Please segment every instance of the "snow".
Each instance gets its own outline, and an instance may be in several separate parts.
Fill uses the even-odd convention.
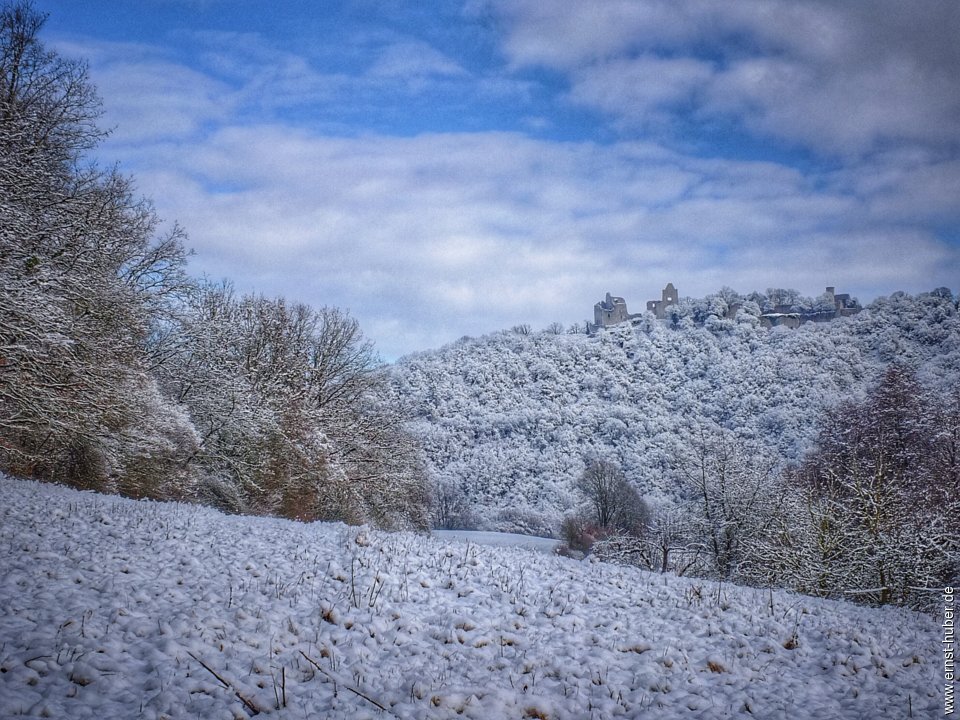
[[[459,540],[464,542],[487,546],[502,547],[515,547],[548,554],[553,554],[560,543],[557,539],[511,533],[490,532],[485,531],[450,530],[435,529],[431,532],[435,537],[450,540]]]
[[[23,715],[62,718],[245,718],[255,714],[284,718],[613,718],[891,718],[934,717],[939,711],[938,625],[932,617],[894,608],[881,609],[675,577],[443,537],[382,533],[363,527],[223,515],[204,507],[128,500],[0,477],[0,717]]]

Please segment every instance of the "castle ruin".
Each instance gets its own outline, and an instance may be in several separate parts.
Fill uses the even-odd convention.
[[[795,328],[806,322],[828,322],[841,317],[847,317],[859,313],[862,308],[848,293],[837,294],[833,285],[825,288],[824,298],[827,303],[807,310],[798,310],[788,305],[778,305],[769,312],[763,313],[760,317],[761,324],[767,328],[780,326]]]
[[[827,286],[822,301],[812,308],[797,308],[785,305],[778,305],[759,316],[762,327],[770,328],[779,326],[795,328],[806,322],[827,322],[837,318],[850,316],[859,313],[861,309],[860,304],[847,293],[837,294],[834,286]],[[588,332],[594,332],[599,329],[613,326],[640,317],[642,313],[629,314],[624,298],[612,295],[607,291],[605,298],[594,305],[594,323],[588,326]],[[679,294],[673,283],[668,283],[662,291],[660,300],[649,300],[646,305],[646,310],[660,320],[667,319],[669,308],[678,304]],[[732,303],[727,310],[725,316],[730,319],[735,318],[742,305],[738,303]]]
[[[648,301],[646,306],[648,311],[652,313],[659,319],[665,319],[668,307],[677,304],[679,295],[676,289],[672,283],[668,283],[662,292],[661,300],[652,300]]]
[[[594,305],[594,323],[587,328],[590,333],[599,329],[613,326],[642,316],[643,313],[629,313],[624,298],[617,296],[613,296],[608,291],[604,299]],[[667,307],[677,304],[678,294],[672,283],[668,283],[662,292],[662,299],[658,301],[648,301],[647,310],[654,313],[659,320],[665,318]]]
[[[598,328],[609,327],[626,321],[636,316],[629,313],[624,298],[611,295],[608,291],[604,299],[594,305],[594,327]]]

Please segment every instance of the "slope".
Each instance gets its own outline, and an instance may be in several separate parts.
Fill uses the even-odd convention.
[[[202,507],[126,500],[0,477],[0,608],[0,716],[203,718],[285,717],[516,718],[638,717],[655,712],[657,718],[882,718],[929,717],[938,705],[938,627],[930,617],[891,608],[875,610],[834,602],[648,574],[638,570],[402,534],[383,534],[363,528],[222,515]]]

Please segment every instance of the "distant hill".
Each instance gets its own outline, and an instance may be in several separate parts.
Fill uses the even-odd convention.
[[[472,503],[481,528],[544,534],[555,530],[562,513],[573,505],[572,484],[590,457],[607,457],[619,463],[641,492],[651,498],[673,498],[679,490],[670,462],[699,426],[717,426],[734,431],[749,446],[783,464],[800,459],[814,438],[821,412],[844,398],[861,396],[891,362],[900,362],[914,368],[924,383],[949,387],[960,383],[960,324],[956,300],[947,289],[913,296],[901,292],[876,300],[857,315],[795,328],[763,328],[757,314],[740,310],[732,319],[720,295],[689,303],[670,321],[658,321],[650,314],[591,335],[503,332],[462,340],[444,347],[402,358],[392,369],[392,390],[411,406],[414,416],[409,426],[422,445],[434,480],[459,487]]]

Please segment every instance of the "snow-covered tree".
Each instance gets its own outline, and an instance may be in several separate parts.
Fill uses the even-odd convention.
[[[657,507],[651,514],[651,519],[644,538],[649,549],[650,569],[666,572],[670,571],[679,575],[700,573],[705,570],[706,550],[699,536],[697,525],[692,514],[685,509],[674,506]]]
[[[928,606],[933,592],[955,578],[960,554],[957,532],[960,528],[960,488],[951,458],[954,431],[946,419],[955,412],[954,399],[934,396],[923,387],[909,367],[893,365],[865,400],[844,402],[826,415],[816,449],[792,477],[787,501],[793,512],[784,515],[776,528],[757,547],[753,569],[767,572],[769,582],[787,584],[804,591],[870,602]]]
[[[685,484],[689,512],[713,571],[723,578],[733,575],[744,557],[744,545],[752,535],[760,531],[769,522],[771,499],[769,493],[774,464],[757,449],[749,450],[731,431],[701,423],[693,430],[689,444],[682,449],[676,460],[677,468]]]
[[[67,60],[45,49],[37,36],[46,18],[27,1],[0,7],[0,393],[0,470],[138,496],[196,498],[231,510],[275,513],[304,518],[327,517],[394,527],[425,527],[429,500],[416,444],[402,426],[401,404],[385,396],[384,371],[355,320],[333,307],[320,310],[257,297],[236,298],[227,286],[196,285],[184,274],[183,232],[176,226],[164,231],[150,203],[137,197],[129,178],[98,168],[87,156],[102,136],[96,125],[101,106],[83,63]]]
[[[373,523],[386,527],[425,526],[429,502],[417,447],[401,426],[403,418],[398,405],[382,398],[384,378],[375,354],[353,318],[334,308],[321,309],[255,296],[236,297],[228,285],[199,286],[182,318],[179,333],[170,333],[164,340],[171,346],[161,351],[167,360],[157,369],[167,392],[188,408],[201,440],[198,449],[187,461],[201,466],[205,479],[200,490],[206,500],[232,510],[274,513],[305,519],[321,518]]]
[[[431,522],[432,527],[442,529],[474,529],[476,525],[476,520],[471,509],[469,500],[461,487],[450,481],[444,481],[436,484],[433,490]]]
[[[636,488],[632,486],[619,466],[609,460],[595,459],[590,461],[576,483],[576,487],[586,503],[588,519],[598,528],[611,533],[619,532],[640,534],[646,523],[648,511]]]
[[[135,197],[129,179],[87,164],[85,155],[102,136],[95,126],[101,107],[84,65],[46,50],[37,36],[46,19],[27,2],[17,2],[0,8],[0,285],[3,293],[0,321],[0,465],[12,472],[36,476],[56,476],[80,484],[114,490],[125,468],[137,467],[142,491],[153,495],[146,478],[150,447],[190,446],[190,431],[180,422],[181,410],[156,393],[144,349],[154,314],[182,289],[184,253],[178,228],[163,236],[151,205]],[[163,480],[168,492],[176,492],[169,476]]]

